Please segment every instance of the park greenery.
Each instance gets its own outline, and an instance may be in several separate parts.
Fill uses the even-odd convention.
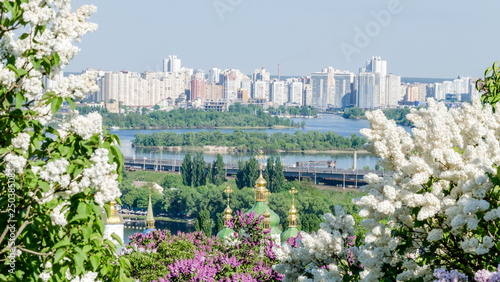
[[[181,108],[168,111],[159,110],[151,111],[146,108],[139,108],[135,111],[120,114],[116,113],[109,113],[107,109],[95,107],[83,106],[76,107],[81,114],[87,114],[93,112],[99,112],[103,117],[104,126],[108,128],[113,127],[119,127],[122,129],[154,129],[201,128],[266,128],[278,126],[279,127],[304,127],[305,123],[298,123],[286,118],[282,118],[265,113],[262,107],[251,105],[245,106],[238,103],[229,107],[229,111],[219,112],[211,110],[207,111],[196,109],[187,109]]]
[[[119,198],[120,192],[118,187],[123,159],[118,138],[102,128],[102,120],[98,113],[80,117],[75,111],[75,101],[96,90],[95,75],[91,73],[61,78],[55,88],[45,89],[44,78],[54,79],[80,50],[72,43],[80,40],[83,35],[96,29],[96,25],[86,21],[97,8],[87,5],[72,11],[71,1],[1,1],[0,102],[0,193],[0,281],[129,281],[130,262],[124,257],[116,257],[116,244],[104,236],[103,211],[109,214],[111,201]],[[72,114],[56,128],[48,124],[64,102],[70,106]],[[114,233],[111,237],[120,242],[120,238]]]
[[[384,109],[383,112],[388,119],[393,120],[398,124],[405,126],[411,126],[414,124],[405,117],[410,113],[410,108],[398,108],[396,109]],[[345,109],[342,115],[344,118],[351,119],[366,119],[365,114],[366,110],[354,107],[350,107],[352,108]]]
[[[163,195],[153,190],[152,199],[153,211],[155,215],[166,215],[172,218],[198,218],[203,211],[210,211],[210,222],[215,222],[216,226],[213,231],[213,236],[222,229],[223,222],[221,216],[227,204],[226,196],[223,191],[229,185],[233,190],[230,199],[230,205],[233,210],[247,211],[255,204],[255,193],[252,189],[259,174],[257,164],[251,177],[253,185],[238,187],[234,179],[230,179],[218,186],[211,183],[196,187],[183,185],[182,175],[169,173],[142,171],[135,171],[123,172],[123,179],[121,187],[122,193],[121,199],[125,208],[146,211],[150,191],[147,184],[137,188],[133,185],[133,181],[152,182],[160,184],[164,189]],[[299,223],[306,221],[307,226],[314,226],[314,229],[307,228],[307,230],[317,230],[319,225],[321,215],[333,211],[335,205],[339,205],[354,215],[357,211],[350,200],[358,193],[323,190],[317,189],[309,179],[305,178],[301,182],[295,181],[284,181],[280,191],[269,195],[269,205],[280,217],[282,226],[285,230],[288,223],[287,219],[289,210],[291,206],[291,198],[288,192],[293,186],[300,191],[295,197],[295,205],[299,213]],[[207,215],[203,215],[205,219],[200,221],[202,223],[206,222]],[[251,159],[247,163],[257,163]],[[221,218],[217,226],[217,217]],[[315,224],[309,224],[310,220]],[[202,225],[199,230],[203,230]]]
[[[323,133],[316,131],[310,131],[306,133],[298,131],[292,134],[277,132],[268,135],[266,132],[235,130],[231,133],[225,133],[217,130],[215,131],[209,131],[189,132],[181,134],[165,131],[148,134],[136,133],[135,137],[133,141],[133,146],[146,148],[178,146],[188,149],[190,148],[195,149],[204,146],[223,146],[233,148],[238,151],[251,151],[256,152],[262,150],[267,152],[284,151],[299,151],[314,150],[319,151],[361,149],[366,142],[366,139],[355,134],[350,137],[344,137],[334,132],[329,132]]]

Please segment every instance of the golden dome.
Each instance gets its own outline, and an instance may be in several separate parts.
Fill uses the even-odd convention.
[[[256,181],[256,187],[263,187],[265,188],[267,184],[267,182],[263,176],[262,173],[262,171],[260,171],[260,173],[259,177]]]
[[[230,205],[228,205],[225,210],[224,212],[227,216],[228,214],[231,215],[232,213],[232,209],[228,206]]]
[[[297,211],[294,205],[292,203],[292,206],[290,210],[289,211],[289,215],[297,215]]]
[[[233,217],[232,217],[231,213],[232,215],[232,210],[229,206],[229,204],[224,211],[224,217],[223,215],[224,223],[224,227],[228,227],[228,224],[225,222],[231,221]]]
[[[268,190],[266,187],[267,183],[267,181],[263,178],[262,173],[262,171],[261,170],[259,178],[257,179],[254,191],[256,192],[256,196],[255,194],[256,200],[258,202],[262,202],[266,201],[266,197]]]

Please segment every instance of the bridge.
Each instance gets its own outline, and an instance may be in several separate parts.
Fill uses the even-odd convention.
[[[283,167],[284,171],[284,176],[289,180],[299,179],[299,181],[305,178],[311,179],[315,184],[322,183],[335,186],[339,186],[345,188],[349,187],[356,188],[365,185],[364,176],[369,173],[374,173],[380,176],[389,173],[384,171],[364,170],[340,169],[330,166],[325,166],[321,167],[310,165],[305,166],[299,165],[287,165]],[[124,163],[127,170],[142,170],[159,171],[180,172],[183,160],[165,159],[155,159],[151,160],[145,159],[137,159],[129,157],[125,157]],[[224,167],[227,176],[235,176],[238,169],[238,164],[230,163],[229,164],[225,163]]]

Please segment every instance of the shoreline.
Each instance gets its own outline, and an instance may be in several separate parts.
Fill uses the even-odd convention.
[[[158,149],[162,148],[168,151],[195,151],[227,153],[245,153],[252,152],[252,150],[239,150],[235,147],[221,146],[208,145],[204,146],[195,147],[173,146],[168,146],[170,147],[162,146],[133,146],[134,148],[143,149]],[[308,150],[283,150],[279,149],[277,150],[263,150],[263,152],[270,153],[295,153],[318,154],[323,153],[330,154],[344,154],[357,152],[359,154],[370,154],[367,150],[363,149],[358,150],[354,149],[338,149],[318,150],[314,149]]]
[[[242,129],[293,129],[297,128],[295,129],[303,128],[300,126],[289,126],[279,125],[275,125],[270,127],[268,126],[257,126],[253,127],[249,126],[227,126],[205,127],[167,127],[163,126],[153,127],[118,127],[119,128],[117,129],[113,129],[113,127],[117,127],[117,126],[106,126],[107,129],[120,130],[166,130],[189,129],[215,129],[213,130],[222,129],[235,129],[233,130]]]

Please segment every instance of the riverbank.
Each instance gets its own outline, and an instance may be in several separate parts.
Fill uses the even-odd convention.
[[[161,146],[134,146],[134,148],[146,149],[151,150],[157,150],[162,148],[167,151],[174,152],[184,151],[197,152],[226,153],[224,154],[233,153],[247,153],[258,152],[261,150],[255,150],[255,151],[248,149],[241,150],[235,147],[223,146],[167,146],[169,147]],[[317,154],[344,154],[357,152],[357,154],[370,154],[367,150],[361,149],[336,149],[318,150],[314,149],[310,150],[284,150],[278,149],[276,150],[262,150],[263,152],[268,153],[292,153]]]
[[[243,127],[239,126],[219,126],[205,127],[207,126],[201,127],[170,127],[160,126],[152,127],[150,126],[132,127],[106,126],[111,129],[118,130],[167,130],[190,129],[212,129],[214,130],[223,129],[238,130],[236,129],[247,130],[254,130],[277,129],[285,129],[304,128],[300,126],[291,126],[275,125],[273,126],[247,126]]]

